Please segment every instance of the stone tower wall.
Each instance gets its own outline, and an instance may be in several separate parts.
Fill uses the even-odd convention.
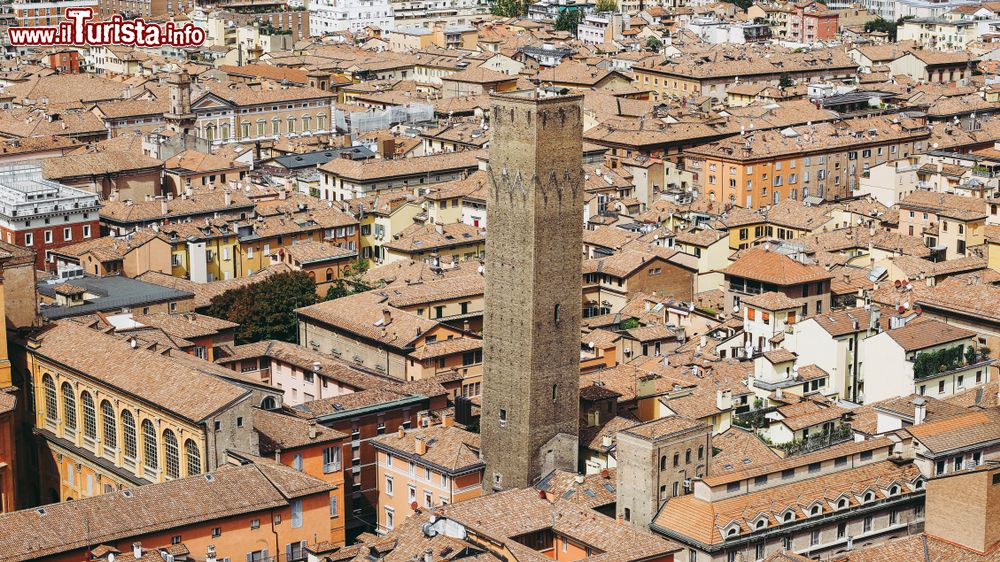
[[[488,490],[530,486],[534,479],[555,467],[576,472],[578,431],[583,186],[582,151],[582,95],[541,99],[511,95],[494,95],[490,118],[492,130],[487,214],[486,293],[484,328],[484,398],[481,422],[484,455],[487,465],[485,484]],[[501,424],[501,409],[506,413],[506,422]]]

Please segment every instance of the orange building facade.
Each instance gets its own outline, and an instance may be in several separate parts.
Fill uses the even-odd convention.
[[[451,417],[445,417],[442,425],[418,429],[408,432],[402,430],[372,441],[377,454],[378,478],[378,533],[390,532],[407,517],[415,512],[479,497],[482,493],[482,481],[485,465],[479,458],[479,436],[453,426]]]
[[[71,503],[57,504],[0,515],[0,533],[6,535],[5,554],[15,559],[75,562],[89,558],[89,550],[103,544],[128,553],[136,542],[146,549],[184,544],[195,560],[204,560],[209,552],[214,552],[217,560],[284,562],[306,561],[306,548],[324,540],[328,529],[330,489],[326,483],[264,460],[260,463],[225,467],[213,474],[152,485]],[[36,532],[21,540],[9,536],[29,524]],[[89,514],[89,525],[80,525],[81,513]]]

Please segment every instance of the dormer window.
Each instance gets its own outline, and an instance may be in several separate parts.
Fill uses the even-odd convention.
[[[811,509],[810,511],[810,515],[814,516],[819,515],[821,511],[821,507],[819,505],[814,505]]]
[[[892,485],[889,489],[888,491],[888,495],[890,496],[894,496],[899,494],[900,492],[900,487],[896,485]]]
[[[758,520],[755,524],[755,530],[760,530],[766,528],[767,524],[767,519],[762,517],[762,518]]]
[[[784,514],[783,518],[783,522],[789,522],[794,521],[795,517],[794,513],[793,511],[789,511]]]
[[[864,503],[868,503],[874,500],[875,496],[874,493],[873,493],[869,491],[865,493],[863,497],[863,501]]]
[[[843,498],[838,501],[837,505],[837,509],[843,509],[847,507],[848,503],[847,499]]]
[[[739,536],[740,531],[740,527],[738,523],[733,522],[726,528],[724,533],[726,538],[730,538]]]

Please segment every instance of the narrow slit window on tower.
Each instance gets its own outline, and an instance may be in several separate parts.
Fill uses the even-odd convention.
[[[505,427],[507,422],[507,413],[506,409],[500,409],[499,412],[499,422],[501,427]]]
[[[552,397],[552,401],[555,402],[557,397],[557,385],[553,384],[551,389]]]
[[[560,306],[559,304],[555,304],[553,310],[553,319],[556,324],[558,324],[560,320]]]

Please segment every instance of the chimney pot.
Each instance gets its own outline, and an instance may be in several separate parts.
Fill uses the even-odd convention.
[[[914,425],[918,425],[924,422],[926,417],[926,399],[922,397],[918,397],[913,400],[914,408]]]
[[[415,453],[419,456],[423,456],[427,451],[427,445],[423,438],[419,437],[415,437]]]
[[[136,559],[141,559],[142,555],[142,548],[140,542],[136,542],[132,544],[133,554]]]

